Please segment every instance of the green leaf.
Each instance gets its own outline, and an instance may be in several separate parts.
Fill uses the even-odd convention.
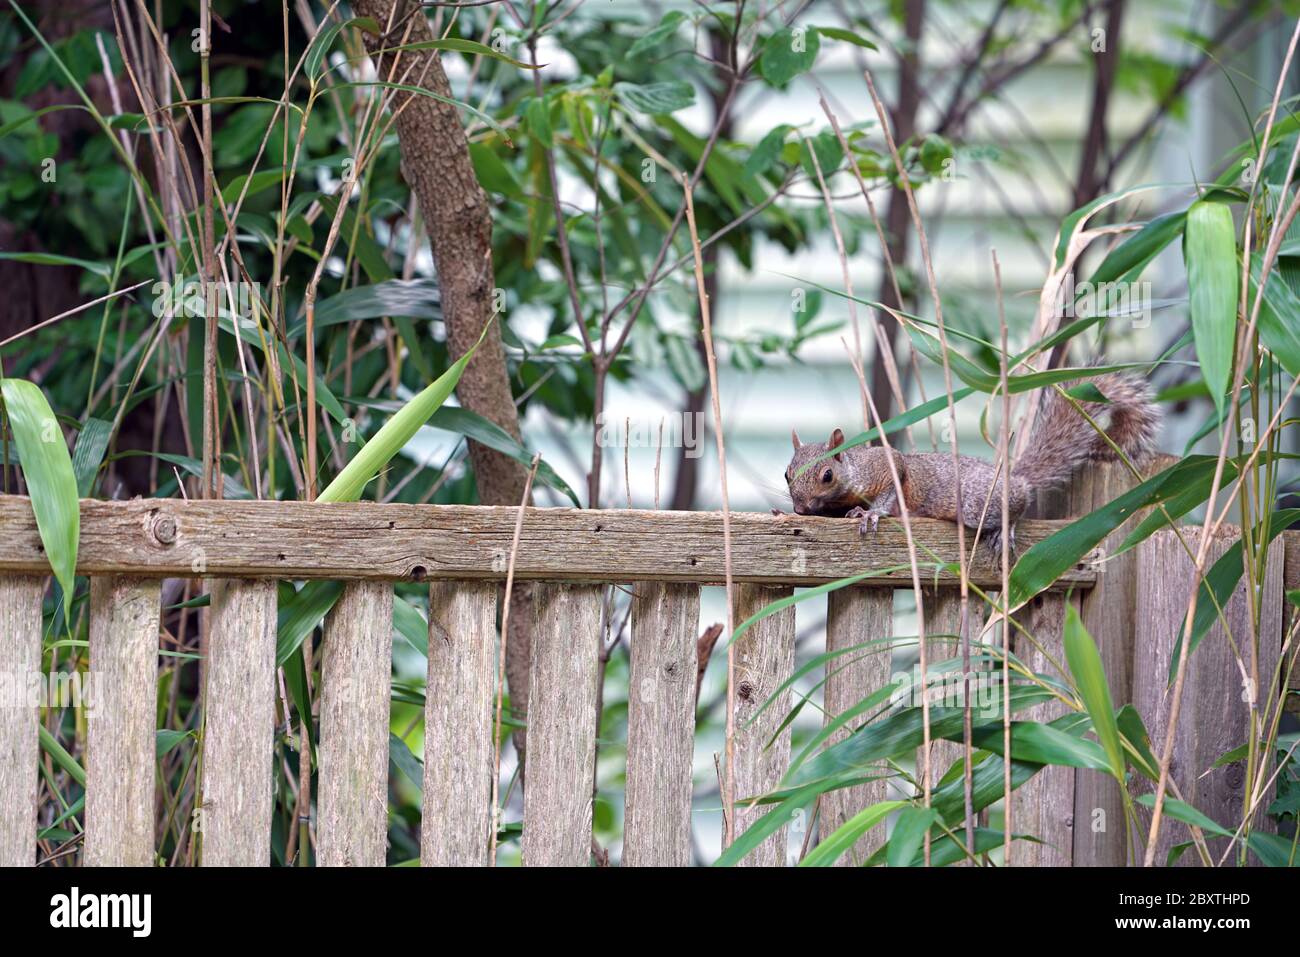
[[[1117,725],[1123,738],[1137,754],[1136,760],[1132,755],[1130,760],[1138,770],[1150,779],[1155,780],[1159,775],[1159,763],[1151,749],[1150,738],[1142,718],[1133,706],[1126,704],[1119,709],[1116,719]]]
[[[830,177],[841,165],[843,158],[843,152],[835,133],[827,131],[805,139],[800,143],[800,157],[801,165],[814,185],[818,185],[817,172],[819,167],[823,178],[829,184]],[[816,165],[812,162],[815,155]]]
[[[1041,764],[1081,768],[1110,772],[1108,754],[1094,742],[1058,729],[1050,725],[1037,722],[1022,721],[1011,723],[1012,760]],[[972,742],[975,747],[999,755],[1003,755],[1003,729],[999,726],[991,726],[972,733]],[[958,733],[951,740],[961,740],[963,735]]]
[[[798,810],[811,804],[820,792],[819,785],[811,785],[793,793],[748,826],[723,852],[714,863],[715,868],[735,866],[749,853],[791,821]]]
[[[307,582],[286,599],[279,601],[277,616],[277,642],[276,661],[278,667],[284,667],[289,660],[337,601],[342,592],[342,583],[337,581],[313,580]]]
[[[45,396],[34,383],[22,379],[2,379],[0,388],[14,441],[23,465],[23,472],[43,547],[55,576],[62,588],[65,618],[70,613],[79,537],[79,504],[78,485],[63,434]]]
[[[695,102],[695,90],[691,84],[683,81],[665,81],[647,84],[636,84],[625,82],[616,83],[613,88],[627,106],[639,112],[649,114],[665,114],[692,106]]]
[[[155,735],[155,742],[156,758],[162,758],[188,737],[192,737],[195,732],[170,729],[157,729]]]
[[[432,279],[403,280],[389,279],[371,284],[353,287],[322,300],[316,305],[314,323],[316,329],[336,324],[398,316],[416,319],[441,321],[443,317],[438,282]],[[305,316],[300,316],[289,329],[287,338],[296,338],[305,332]]]
[[[326,502],[357,501],[366,486],[378,473],[406,444],[453,392],[466,366],[476,351],[491,322],[496,321],[494,316],[484,327],[477,342],[440,377],[410,400],[387,421],[367,444],[363,446],[319,496],[317,501]]]
[[[390,763],[402,772],[405,777],[412,783],[421,794],[423,793],[423,766],[403,740],[390,730],[389,745],[389,753]]]
[[[800,867],[822,867],[831,866],[851,848],[863,834],[882,821],[893,811],[909,806],[909,801],[889,800],[876,803],[860,811],[820,842],[800,863]]]
[[[545,98],[533,98],[528,101],[525,114],[529,131],[541,144],[548,148],[553,147],[553,131],[550,119],[550,109],[549,104]]]
[[[36,265],[71,266],[87,270],[107,280],[112,276],[112,267],[106,264],[56,254],[35,252],[5,253],[0,252],[0,260],[11,260]]]
[[[1219,825],[1207,816],[1189,804],[1167,796],[1163,803],[1164,813],[1170,817],[1219,836],[1232,838],[1233,833]],[[1149,808],[1154,808],[1156,795],[1150,793],[1141,795],[1136,798],[1137,803]]]
[[[785,138],[795,128],[789,124],[779,124],[767,132],[760,140],[744,163],[743,171],[746,176],[756,176],[767,171],[780,155]]]
[[[1232,374],[1239,291],[1235,232],[1231,210],[1222,203],[1197,201],[1188,210],[1184,240],[1184,256],[1188,273],[1189,305],[1197,355],[1207,386],[1222,416]]]
[[[348,27],[353,26],[377,36],[382,34],[377,22],[372,17],[358,17],[341,22],[333,23],[324,29],[317,32],[308,49],[304,59],[304,73],[313,81],[320,76],[324,60],[338,35]]]
[[[112,430],[112,422],[90,416],[79,432],[72,456],[72,465],[79,497],[88,497],[110,441]]]
[[[1073,605],[1067,603],[1063,642],[1068,664],[1101,745],[1105,752],[1113,776],[1123,787],[1125,763],[1112,699],[1100,653]]]
[[[684,12],[674,10],[666,13],[657,25],[634,42],[627,52],[628,58],[635,58],[646,51],[658,45],[675,34],[682,23],[689,19]]]
[[[788,27],[775,33],[764,43],[759,62],[759,69],[765,79],[775,87],[784,87],[795,77],[810,70],[814,64],[820,47],[819,31],[803,27]]]
[[[1258,330],[1261,340],[1287,372],[1294,376],[1300,376],[1300,299],[1282,279],[1277,271],[1273,269],[1263,290],[1263,297],[1258,320]],[[1259,284],[1262,268],[1262,254],[1255,254],[1251,260],[1251,288],[1252,298],[1260,295]]]
[[[899,813],[889,840],[886,857],[889,867],[909,866],[923,843],[925,836],[938,818],[938,814],[933,808],[917,807],[909,807]]]
[[[444,406],[436,411],[428,423],[432,427],[461,434],[508,456],[526,466],[531,466],[533,455],[502,428],[484,417],[462,407]],[[572,501],[575,507],[582,507],[576,494],[548,463],[539,459],[536,480],[560,492]]]
[[[519,199],[524,199],[524,190],[512,171],[489,145],[482,143],[469,143],[469,151],[476,176],[485,191]]]
[[[815,27],[814,29],[818,35],[831,39],[848,42],[863,48],[874,50],[879,50],[878,46],[871,41],[861,37],[849,30],[835,27]]]
[[[394,594],[394,628],[409,644],[423,656],[427,657],[428,623],[415,606],[399,595]]]

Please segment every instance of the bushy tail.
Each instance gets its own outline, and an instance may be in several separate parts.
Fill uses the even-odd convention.
[[[1015,476],[1026,481],[1035,489],[1058,486],[1068,481],[1079,467],[1089,461],[1113,460],[1118,457],[1097,431],[1070,402],[1052,387],[1043,391],[1028,452],[1014,466]],[[1110,439],[1136,464],[1145,460],[1153,453],[1161,418],[1150,384],[1139,376],[1127,373],[1109,373],[1063,386],[1064,388],[1090,381],[1106,399],[1106,403],[1077,400],[1090,418],[1105,430]]]

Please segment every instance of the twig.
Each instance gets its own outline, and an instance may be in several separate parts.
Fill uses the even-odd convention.
[[[497,838],[500,822],[499,785],[501,754],[501,730],[505,681],[504,673],[510,609],[513,589],[515,564],[521,536],[523,522],[532,485],[540,460],[540,453],[536,453],[531,462],[517,514],[510,553],[508,558],[507,573],[503,596],[500,651],[498,655],[498,664],[496,708],[494,727],[494,772],[492,780],[492,821],[489,851],[489,866],[495,866],[496,860]]]

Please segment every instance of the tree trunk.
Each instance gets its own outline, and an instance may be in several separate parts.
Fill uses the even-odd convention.
[[[426,96],[398,92],[392,103],[401,150],[403,174],[412,186],[427,227],[440,288],[448,346],[453,357],[459,357],[472,347],[493,315],[494,276],[491,240],[491,212],[488,200],[475,175],[461,118],[456,107]],[[512,396],[499,328],[493,321],[457,386],[457,396],[464,407],[490,420],[519,440],[521,436],[517,410]],[[363,33],[369,51],[437,39],[424,15],[411,7],[407,0],[352,0],[356,15],[375,18],[381,29],[394,29],[394,34],[383,38]],[[513,459],[471,440],[469,452],[481,504],[519,505],[525,490],[526,471]],[[527,711],[531,607],[531,591],[517,584],[513,593],[506,664],[512,708],[522,720]],[[376,65],[380,79],[420,86],[443,97],[454,97],[437,52],[420,50],[380,56]],[[514,736],[522,759],[523,735]],[[398,59],[395,75],[390,77],[394,59]]]
[[[919,50],[925,15],[925,0],[907,0],[904,18],[906,41],[900,61],[897,100],[891,116],[894,138],[901,148],[915,133],[916,116],[921,97]],[[901,272],[906,264],[910,233],[910,215],[905,194],[900,188],[892,188],[889,194],[884,226],[890,256],[896,270]],[[893,414],[893,401],[882,351],[878,348],[873,360],[869,385],[873,401],[883,422]],[[904,304],[896,301],[891,280],[884,270],[882,256],[882,272],[878,300],[896,309],[904,309]],[[898,326],[891,318],[884,323],[882,329],[888,348],[893,349]]]

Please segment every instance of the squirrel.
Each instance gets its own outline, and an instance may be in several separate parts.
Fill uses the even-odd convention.
[[[905,453],[861,444],[834,454],[800,473],[801,466],[844,444],[844,433],[837,427],[826,443],[803,443],[792,429],[793,456],[785,474],[795,514],[859,518],[859,534],[877,530],[880,517],[901,515],[897,493],[887,456],[892,456],[909,515],[957,521],[954,460],[951,452]],[[1009,549],[1015,550],[1014,527],[1034,492],[1063,485],[1085,463],[1116,459],[1114,451],[1066,398],[1052,388],[1043,392],[1029,450],[1012,468],[1008,499]],[[1076,400],[1091,419],[1104,427],[1108,438],[1136,464],[1146,460],[1152,452],[1161,417],[1148,381],[1136,375],[1108,372],[1091,380],[1107,402]],[[1002,482],[992,462],[968,455],[959,455],[961,483],[961,519],[996,551],[1000,551],[1002,520]]]

